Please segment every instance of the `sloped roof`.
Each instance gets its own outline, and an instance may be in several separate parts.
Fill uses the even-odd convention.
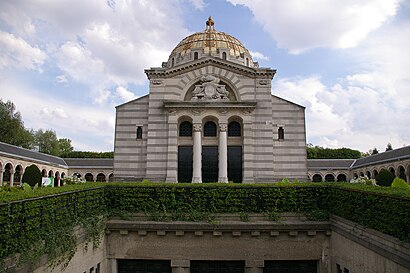
[[[332,169],[349,169],[355,161],[355,159],[308,159],[307,161],[307,165],[308,169],[327,169],[325,170]]]
[[[111,158],[65,158],[64,160],[67,164],[69,168],[113,168],[113,159]]]
[[[65,166],[66,168],[67,164],[62,158],[42,153],[35,151],[30,150],[20,147],[5,143],[1,142],[0,143],[0,154],[2,154],[10,156],[17,157],[28,160],[35,160],[47,163],[50,163]]]
[[[363,158],[357,159],[355,163],[353,164],[352,169],[361,167],[363,166],[377,164],[391,161],[395,161],[401,159],[405,159],[410,158],[410,146],[405,146],[407,147],[404,147],[385,152],[373,155]]]

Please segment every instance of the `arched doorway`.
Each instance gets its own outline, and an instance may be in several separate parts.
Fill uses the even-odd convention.
[[[54,177],[54,187],[56,187],[60,186],[60,174],[57,170]]]
[[[373,170],[373,177],[371,178],[375,179],[377,176],[378,175],[378,171],[377,170]]]
[[[114,177],[112,172],[109,176],[109,182],[112,182]]]
[[[398,171],[398,176],[399,178],[405,180],[407,183],[408,181],[406,181],[406,176],[405,169],[403,166],[399,166]]]
[[[89,173],[87,173],[84,178],[86,178],[84,179],[88,182],[93,182],[94,180],[93,174]]]
[[[17,165],[14,172],[14,183],[17,185],[21,184],[21,182],[23,171],[23,167],[21,165]]]
[[[6,184],[6,183],[10,184],[13,171],[14,168],[13,167],[11,163],[7,163],[4,168],[3,177],[3,183]]]
[[[327,174],[325,177],[325,181],[328,182],[334,182],[335,180],[335,178],[333,174]]]
[[[312,181],[315,182],[322,182],[322,176],[319,174],[315,174],[314,176],[313,174]]]
[[[97,173],[96,181],[99,182],[106,182],[106,178],[105,174],[101,173],[99,173],[98,175]]]
[[[337,177],[337,182],[346,182],[347,180],[347,179],[346,175],[342,173],[341,175],[340,173]]]

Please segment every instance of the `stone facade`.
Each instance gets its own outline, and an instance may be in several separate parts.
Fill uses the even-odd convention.
[[[241,169],[236,182],[250,183],[279,181],[284,178],[307,180],[305,114],[304,107],[285,100],[271,94],[271,83],[276,71],[269,68],[260,68],[253,62],[249,53],[235,38],[207,27],[206,34],[215,35],[216,43],[221,42],[223,46],[210,49],[192,47],[190,51],[194,53],[201,49],[200,54],[188,54],[186,50],[194,38],[196,45],[202,43],[205,36],[200,33],[190,36],[174,49],[167,63],[162,68],[152,68],[145,71],[150,82],[150,89],[148,95],[118,106],[116,115],[114,171],[115,180],[124,181],[139,181],[146,179],[153,181],[179,182],[178,174],[184,166],[179,162],[179,147],[192,147],[192,169],[192,178],[185,182],[203,182],[207,174],[204,170],[204,151],[208,146],[215,147],[218,151],[208,163],[218,165],[218,174],[213,182],[226,182],[232,178],[232,172],[229,167],[233,164],[229,155],[230,146],[239,147],[241,159],[238,165]],[[233,40],[245,54],[236,56],[227,53],[232,51],[229,43],[225,44],[221,40]],[[180,131],[182,122],[188,122],[194,130],[190,136],[181,136]],[[231,122],[239,123],[241,134],[234,137],[230,135],[229,126]],[[206,136],[206,122],[213,122],[218,129],[214,136]]]

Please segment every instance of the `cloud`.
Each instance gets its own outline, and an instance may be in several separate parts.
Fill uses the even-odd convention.
[[[68,83],[68,81],[65,75],[59,75],[57,76],[56,77],[56,82],[62,84]]]
[[[250,53],[253,59],[267,61],[270,59],[267,56],[263,55],[263,53],[258,52],[250,51]]]
[[[203,0],[188,0],[195,8],[199,10],[203,10],[207,5],[205,4]]]
[[[68,118],[68,116],[63,109],[59,108],[51,109],[48,107],[43,107],[39,112],[42,117],[45,118],[49,119],[52,118],[63,119]]]
[[[19,38],[12,34],[0,30],[0,69],[8,68],[13,67],[21,69],[25,69],[36,70],[41,71],[41,66],[45,61],[47,59],[47,55],[43,51],[36,47],[31,46],[31,45],[21,38]]]
[[[129,101],[135,98],[135,94],[133,92],[129,91],[125,88],[121,86],[120,86],[116,88],[116,93],[123,101],[124,102]]]
[[[377,29],[396,14],[399,7],[400,1],[398,0],[387,1],[383,0],[350,0],[342,1],[334,0],[324,1],[320,0],[308,1],[291,0],[287,1],[266,1],[244,0],[227,0],[236,5],[243,5],[249,8],[254,15],[255,19],[259,22],[277,43],[278,47],[286,49],[291,53],[296,54],[312,49],[320,47],[335,48],[335,49],[355,47],[366,38],[368,34]]]

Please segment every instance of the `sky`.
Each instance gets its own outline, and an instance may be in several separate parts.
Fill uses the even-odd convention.
[[[277,69],[272,85],[272,94],[297,103],[306,107],[307,143],[331,148],[348,147],[365,152],[375,147],[382,152],[390,142],[395,149],[410,144],[410,1],[390,0],[286,0],[134,0],[1,0],[0,5],[0,99],[14,102],[27,128],[56,130],[58,138],[70,138],[75,150],[92,151],[112,151],[114,142],[115,106],[147,94],[149,87],[144,69],[161,66],[176,45],[187,35],[205,30],[205,22],[209,15],[213,16],[216,30],[225,32],[239,39],[261,66]]]

